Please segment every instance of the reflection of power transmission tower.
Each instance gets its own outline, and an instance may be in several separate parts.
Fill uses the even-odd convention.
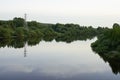
[[[27,43],[25,43],[24,50],[24,57],[27,57]]]

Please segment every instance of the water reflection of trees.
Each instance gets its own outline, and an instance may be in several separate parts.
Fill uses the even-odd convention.
[[[87,36],[89,35],[85,36],[64,36],[66,35],[62,36],[64,35],[56,37],[52,36],[45,36],[41,38],[39,37],[25,38],[10,38],[6,39],[4,38],[0,39],[0,48],[3,47],[3,48],[7,46],[7,47],[18,48],[24,48],[24,57],[27,57],[27,46],[34,46],[40,43],[41,39],[42,40],[46,42],[50,42],[54,40],[57,42],[61,42],[59,41],[63,42],[70,43],[77,40],[84,40],[91,39],[95,36]]]
[[[119,74],[120,72],[120,51],[119,53],[117,52],[109,52],[111,53],[106,53],[100,54],[102,53],[99,54],[98,52],[98,54],[104,61],[109,63],[109,65],[111,68],[113,73],[115,74]]]
[[[95,36],[67,36],[63,35],[65,36],[51,37],[53,36],[49,37],[51,36],[45,36],[42,38],[38,37],[40,38],[32,37],[34,38],[21,38],[23,39],[19,38],[13,38],[9,39],[11,38],[7,39],[0,39],[0,47],[7,47],[5,46],[9,47],[18,48],[23,48],[27,42],[28,46],[34,46],[40,43],[41,40],[43,40],[47,42],[50,42],[54,40],[57,42],[61,42],[59,41],[63,42],[70,43],[77,40],[84,40],[91,39]]]
[[[35,38],[27,39],[23,39],[13,38],[11,39],[0,39],[0,47],[7,47],[5,46],[9,47],[18,48],[23,48],[24,47],[27,42],[28,44],[28,46],[33,46],[37,44],[40,44],[38,43],[42,40],[39,38]]]
[[[24,57],[27,57],[27,46],[33,46],[39,44],[39,43],[41,40],[41,38],[30,38],[26,39],[22,38],[23,39],[19,38],[13,38],[9,39],[11,38],[7,39],[2,38],[1,40],[0,38],[0,48],[3,47],[3,48],[7,46],[7,47],[18,48],[24,48]]]

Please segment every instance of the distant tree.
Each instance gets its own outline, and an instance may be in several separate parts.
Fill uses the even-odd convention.
[[[24,19],[23,18],[19,18],[15,17],[13,20],[13,23],[15,27],[24,27]]]

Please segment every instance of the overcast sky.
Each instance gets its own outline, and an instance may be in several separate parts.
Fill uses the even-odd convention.
[[[16,16],[21,17],[23,17],[24,13],[27,13],[28,15],[28,20],[35,20],[46,23],[55,23],[59,22],[64,23],[77,23],[82,25],[105,26],[109,26],[115,22],[116,22],[120,23],[120,0],[0,0],[0,19],[11,19]]]

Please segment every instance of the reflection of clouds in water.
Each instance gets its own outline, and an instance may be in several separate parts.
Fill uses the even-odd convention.
[[[99,78],[105,78],[100,75],[107,77],[110,76],[109,78],[111,78],[108,80],[115,80],[113,79],[112,79],[113,75],[110,71],[111,71],[108,64],[105,64],[103,60],[99,58],[99,57],[96,53],[96,56],[92,51],[90,47],[90,43],[95,41],[96,39],[95,37],[95,39],[88,41],[90,40],[84,41],[76,41],[69,44],[61,42],[58,43],[54,41],[50,42],[46,42],[42,41],[38,46],[29,47],[27,48],[29,51],[29,55],[27,58],[23,58],[23,54],[20,53],[23,52],[23,49],[17,50],[12,49],[11,51],[11,48],[5,48],[1,51],[5,53],[0,55],[0,60],[1,66],[0,64],[0,80],[3,80],[3,79],[1,78],[2,77],[7,78],[9,78],[4,80],[8,80],[10,79],[13,80],[18,80],[19,77],[19,80],[42,80],[96,80]],[[8,54],[10,51],[12,54]],[[24,76],[24,79],[20,79],[21,77],[23,78]],[[104,79],[98,79],[101,80],[106,80]],[[16,54],[13,54],[14,52]],[[92,78],[97,78],[95,79]],[[119,80],[118,78],[117,80]],[[7,74],[7,77],[6,76]],[[89,77],[86,77],[87,76]]]
[[[30,67],[18,64],[13,64],[15,65],[10,64],[12,65],[8,65],[0,66],[0,68],[2,73],[5,73],[10,72],[8,73],[13,72],[19,72],[17,73],[21,72],[26,73],[30,73],[34,70]]]
[[[92,66],[91,64],[91,66],[87,66],[84,64],[75,65],[65,64],[67,65],[63,64],[57,64],[59,65],[52,64],[40,65],[36,66],[32,65],[30,66],[31,65],[27,66],[29,65],[14,64],[12,65],[11,63],[10,65],[6,65],[0,66],[0,70],[1,72],[0,74],[16,73],[20,73],[33,74],[40,75],[42,74],[44,76],[59,77],[58,78],[62,77],[63,78],[73,77],[77,75],[85,74],[89,74],[102,73],[106,72],[106,70],[102,68],[97,68],[96,66]]]
[[[96,62],[99,61],[94,57],[98,57],[98,56],[90,54],[87,53],[92,53],[91,48],[90,50],[90,45],[91,41],[87,40],[88,41],[76,41],[69,44],[61,42],[58,43],[54,41],[50,42],[46,42],[42,41],[39,46],[29,47],[28,48],[31,53],[27,59],[19,58],[18,57],[20,56],[15,57],[10,55],[12,57],[9,57],[10,62],[8,61],[6,61],[10,65],[6,65],[6,63],[4,63],[2,65],[5,64],[5,66],[0,67],[1,68],[3,73],[11,72],[16,73],[22,73],[40,75],[55,77],[63,77],[65,78],[82,74],[88,74],[103,73],[109,70],[107,69],[106,69],[105,65],[101,65],[104,63],[100,62]],[[96,38],[92,40],[92,42],[96,40]],[[4,61],[5,62],[5,60],[7,60],[6,58]]]
[[[43,67],[39,67],[38,70],[38,72],[48,76],[61,77],[65,77],[63,78],[67,77],[66,78],[78,75],[85,74],[89,74],[102,73],[107,72],[107,69],[99,68],[95,67],[97,66],[94,66],[90,65],[92,66],[87,66],[83,64],[81,65],[77,65],[73,66],[69,65],[71,66],[65,65],[47,65]]]

